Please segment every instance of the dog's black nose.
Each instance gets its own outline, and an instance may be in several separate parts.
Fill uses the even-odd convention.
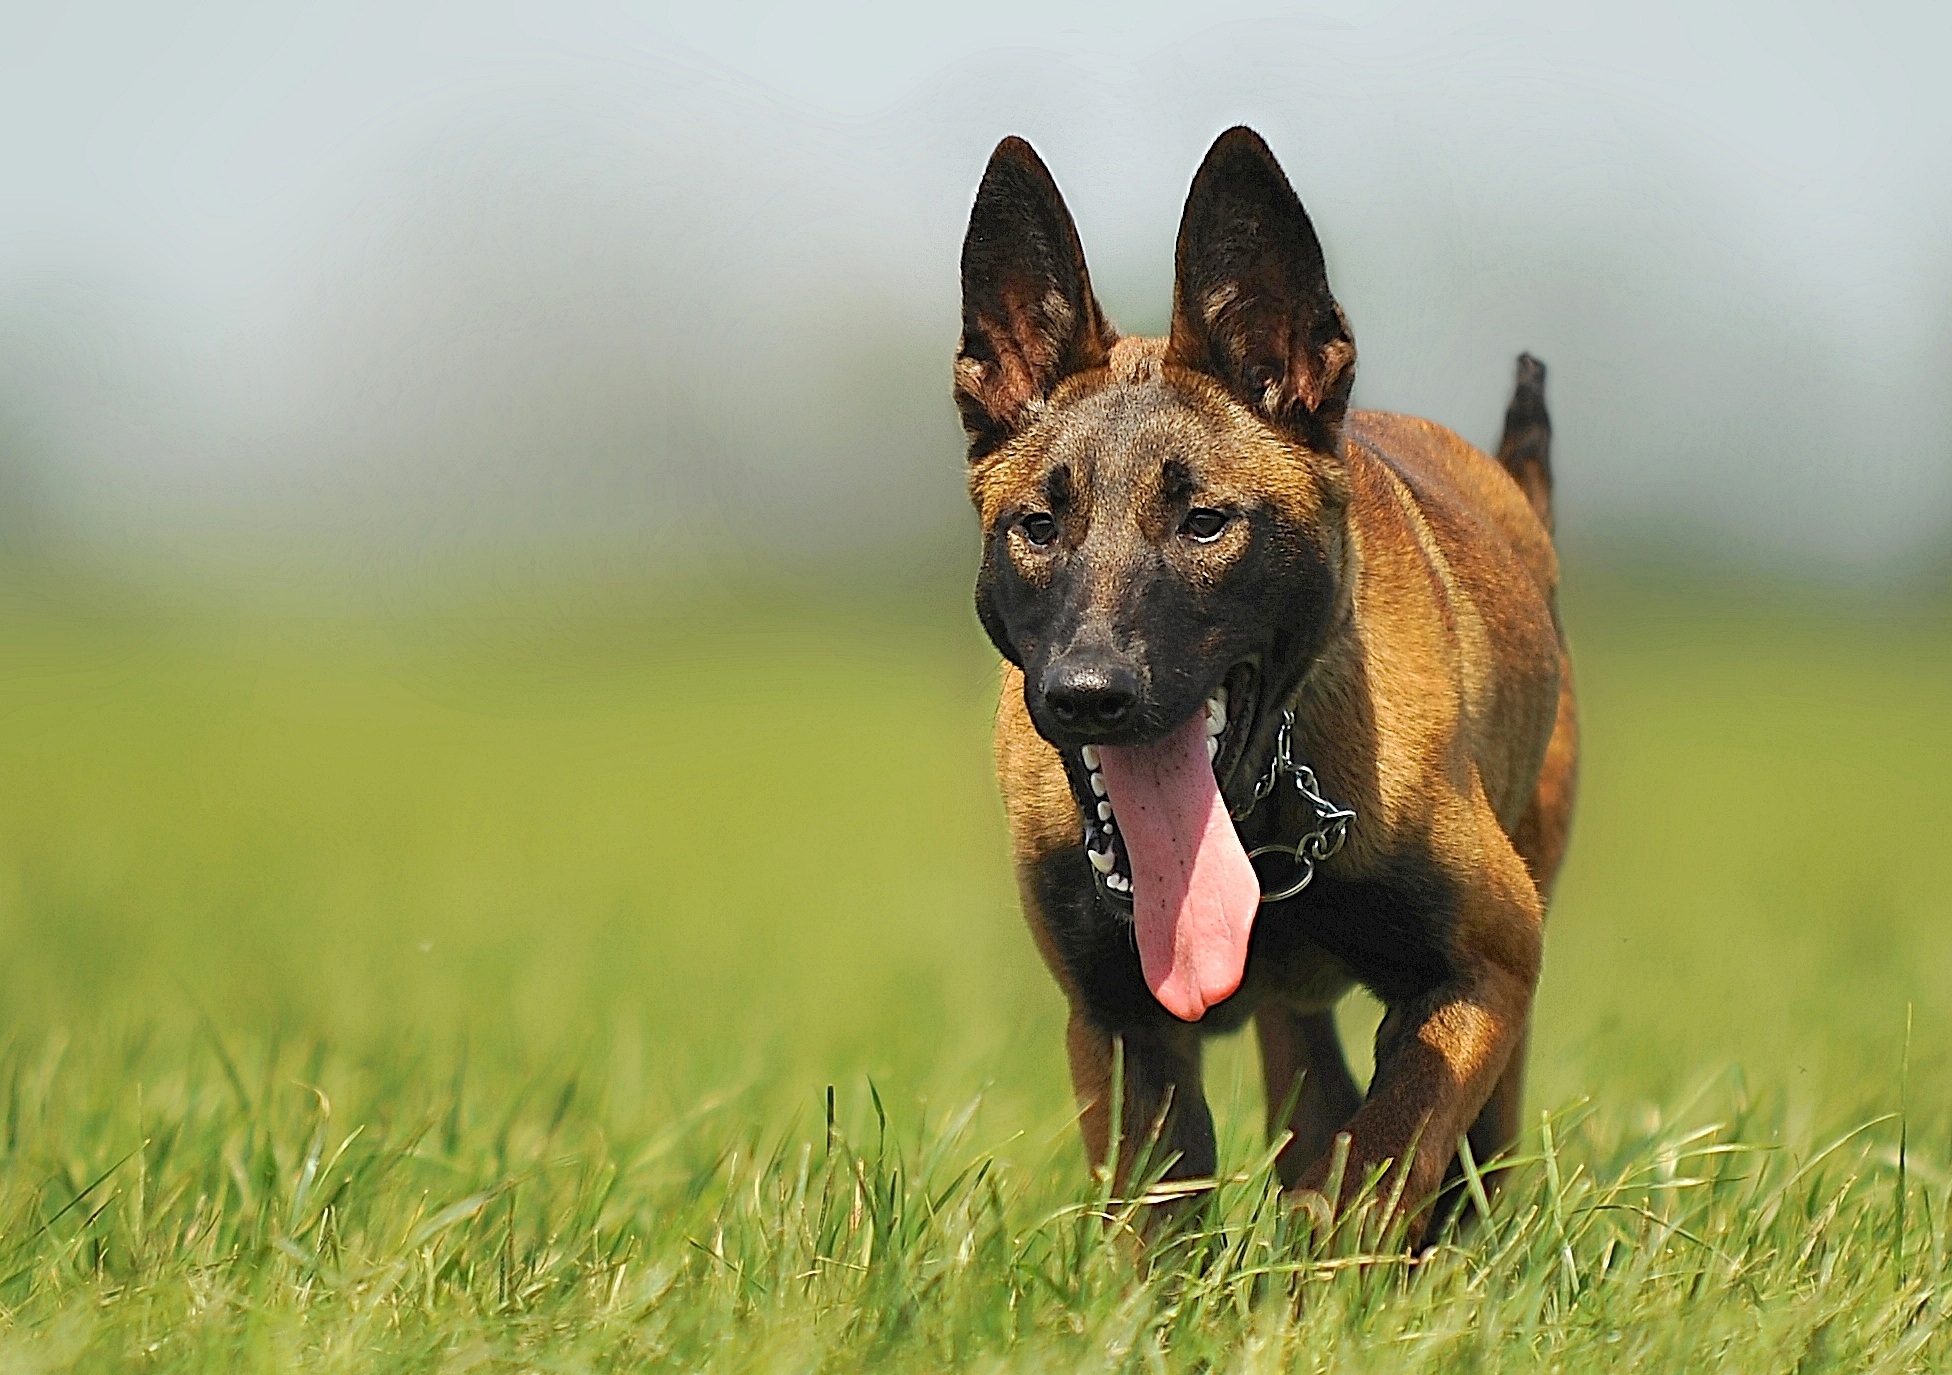
[[[1140,676],[1131,665],[1110,656],[1072,654],[1053,663],[1045,674],[1042,691],[1053,717],[1066,729],[1087,732],[1113,729],[1125,723],[1137,707],[1141,692]]]

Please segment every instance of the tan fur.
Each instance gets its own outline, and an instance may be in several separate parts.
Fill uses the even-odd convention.
[[[1513,1140],[1546,902],[1566,845],[1578,740],[1569,663],[1557,620],[1545,366],[1523,355],[1496,460],[1426,420],[1348,409],[1357,351],[1311,220],[1264,139],[1240,126],[1218,137],[1194,177],[1180,221],[1169,339],[1120,339],[1095,302],[1078,232],[1048,169],[1022,139],[1004,139],[987,166],[962,249],[963,327],[954,394],[970,441],[968,478],[986,542],[975,608],[994,644],[1033,675],[1005,666],[995,749],[1027,922],[1073,1010],[1066,1043],[1087,1151],[1125,1186],[1145,1154],[1181,1178],[1216,1168],[1212,1123],[1201,1090],[1200,1037],[1254,1017],[1261,1039],[1270,1131],[1293,1133],[1278,1159],[1283,1182],[1336,1208],[1375,1170],[1415,1235],[1463,1135],[1486,1158]],[[1295,792],[1254,790],[1289,711],[1295,752],[1356,818],[1307,893],[1262,903],[1237,987],[1215,1004],[1166,1003],[1083,857],[1080,832],[1093,807],[1040,729],[1072,750],[1154,740],[1189,719],[1220,674],[1239,688],[1214,771],[1246,845],[1298,839],[1315,820]],[[1333,1005],[1359,978],[1387,1001],[1372,1085],[1359,1096],[1336,1038]],[[1335,1143],[1347,1132],[1342,1192],[1327,1200]]]
[[[1294,996],[1259,1013],[1271,1118],[1291,1091],[1299,1096],[1294,1114],[1279,1124],[1297,1137],[1282,1163],[1284,1180],[1319,1189],[1327,1174],[1324,1153],[1335,1129],[1351,1132],[1350,1182],[1370,1166],[1416,1154],[1405,1198],[1420,1202],[1436,1190],[1455,1143],[1500,1089],[1486,1135],[1503,1145],[1515,1127],[1521,1046],[1540,958],[1544,904],[1566,842],[1576,744],[1570,677],[1552,609],[1558,569],[1549,534],[1509,472],[1449,431],[1424,421],[1367,411],[1348,415],[1343,449],[1326,478],[1301,466],[1210,380],[1163,363],[1161,341],[1119,341],[1108,368],[1067,379],[1058,400],[1070,402],[1105,386],[1173,384],[1204,415],[1237,435],[1229,480],[1309,522],[1346,500],[1348,546],[1337,571],[1350,596],[1346,614],[1297,698],[1301,748],[1331,794],[1354,807],[1364,822],[1324,872],[1355,879],[1407,834],[1427,835],[1465,894],[1452,954],[1465,979],[1428,1008],[1394,1010],[1382,1036],[1378,1076],[1360,1107],[1324,1018],[1350,978],[1330,961],[1303,974]],[[995,743],[1027,919],[1056,977],[1070,992],[1069,977],[1052,952],[1030,879],[1046,856],[1077,843],[1078,814],[1056,752],[1030,725],[1018,670],[1005,665]],[[1077,1015],[1067,1038],[1091,1156],[1104,1159],[1111,1039]],[[1047,459],[1035,424],[972,471],[972,492],[986,519],[1040,475]],[[1126,1122],[1143,1123],[1165,1108],[1127,1088]]]

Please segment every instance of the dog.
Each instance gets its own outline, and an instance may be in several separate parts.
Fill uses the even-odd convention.
[[[1178,233],[1169,337],[1120,338],[1094,298],[1078,232],[1049,170],[1021,138],[997,146],[976,196],[961,256],[962,320],[953,391],[968,440],[968,486],[984,537],[974,606],[1005,665],[994,747],[1024,914],[1039,951],[1071,1006],[1066,1045],[1087,1155],[1126,1188],[1141,1157],[1166,1163],[1162,1178],[1193,1181],[1215,1173],[1215,1137],[1201,1082],[1201,1040],[1255,1021],[1283,1187],[1334,1211],[1370,1184],[1416,1240],[1465,1138],[1482,1162],[1513,1143],[1547,902],[1566,847],[1575,787],[1577,735],[1570,659],[1558,619],[1544,366],[1523,355],[1496,459],[1427,420],[1348,408],[1357,351],[1310,218],[1264,140],[1243,126],[1219,137],[1193,179]],[[1348,1071],[1332,1009],[1358,983],[1386,1005],[1366,1096]]]

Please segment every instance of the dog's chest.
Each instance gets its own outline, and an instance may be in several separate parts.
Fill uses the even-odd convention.
[[[1451,978],[1453,898],[1434,870],[1406,860],[1372,877],[1350,882],[1322,875],[1295,899],[1263,906],[1257,917],[1241,986],[1236,994],[1210,1009],[1199,1025],[1202,1031],[1225,1033],[1239,1027],[1261,1005],[1275,1003],[1303,1011],[1329,1007],[1357,982],[1391,1003],[1416,998]],[[1131,924],[1102,905],[1080,850],[1067,848],[1045,858],[1036,885],[1042,919],[1070,983],[1101,1025],[1114,1029],[1142,1027],[1168,1017],[1145,983]]]
[[[1258,916],[1244,991],[1265,982],[1274,996],[1291,998],[1314,977],[1316,964],[1324,960],[1392,1004],[1417,998],[1448,981],[1453,973],[1454,898],[1434,869],[1407,862],[1375,876],[1349,882],[1321,875],[1302,893],[1287,902],[1264,905]]]

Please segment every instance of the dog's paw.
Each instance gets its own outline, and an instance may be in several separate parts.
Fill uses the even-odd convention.
[[[1335,1219],[1335,1208],[1326,1194],[1319,1189],[1302,1186],[1285,1191],[1283,1197],[1288,1205],[1308,1218],[1314,1231],[1319,1235],[1324,1235],[1333,1227]]]

